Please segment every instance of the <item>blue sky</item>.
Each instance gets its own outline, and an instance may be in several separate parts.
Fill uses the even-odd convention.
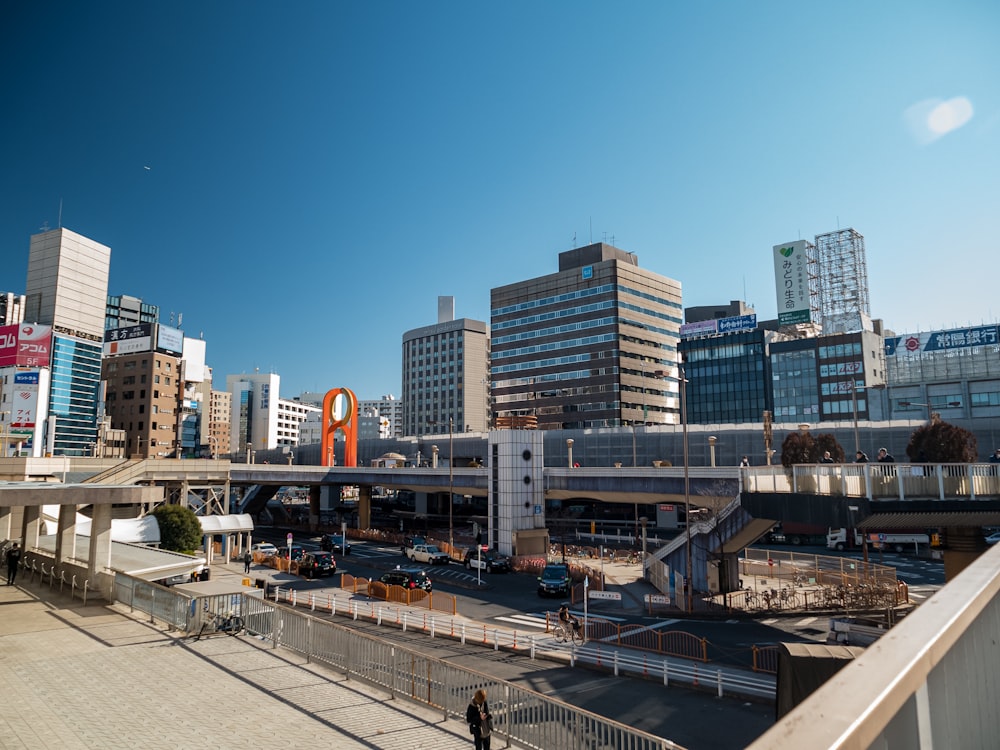
[[[399,393],[402,333],[435,322],[438,295],[455,296],[457,316],[489,321],[489,289],[556,271],[558,252],[601,239],[637,254],[641,266],[682,282],[685,306],[746,299],[763,319],[776,317],[772,245],[852,226],[865,235],[872,313],[899,333],[997,321],[1000,242],[1000,4],[994,2],[503,2],[254,2],[90,3],[13,0],[0,7],[0,248],[5,260],[0,289],[23,293],[30,234],[62,225],[112,247],[110,293],[138,295],[169,313],[182,313],[186,335],[204,337],[219,388],[229,373],[272,370],[282,376],[282,396],[347,386],[364,399]]]

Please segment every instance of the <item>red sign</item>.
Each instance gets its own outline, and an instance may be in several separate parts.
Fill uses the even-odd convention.
[[[672,512],[675,510],[675,506],[672,504],[659,504],[659,510],[665,512]]]
[[[50,365],[50,357],[52,330],[51,326],[45,326],[29,324],[19,324],[0,327],[0,367],[20,366],[25,367],[46,367]]]

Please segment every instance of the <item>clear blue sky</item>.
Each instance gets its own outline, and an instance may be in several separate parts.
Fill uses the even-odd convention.
[[[556,271],[558,252],[602,238],[638,255],[639,265],[682,282],[685,306],[747,299],[763,318],[776,317],[772,245],[852,226],[866,237],[872,313],[899,333],[997,321],[1000,310],[1000,4],[993,0],[942,2],[291,2],[58,2],[10,0],[0,8],[0,290],[23,292],[30,234],[62,225],[112,247],[110,294],[132,294],[182,316],[186,334],[205,337],[218,388],[230,372],[275,371],[282,376],[282,396],[346,385],[364,399],[400,393],[401,335],[435,321],[438,295],[454,295],[457,316],[489,321],[489,289]]]

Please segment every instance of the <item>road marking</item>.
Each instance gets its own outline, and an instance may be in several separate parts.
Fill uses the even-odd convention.
[[[760,621],[762,624],[769,625],[773,624],[779,621],[778,618],[771,618]]]
[[[673,624],[681,621],[680,619],[671,619],[663,620],[651,625],[644,626],[651,629],[663,628]]]
[[[511,617],[503,616],[498,616],[493,618],[495,620],[512,623],[524,627],[531,627],[545,630],[547,626],[546,622],[543,620],[540,621],[536,619],[522,616],[515,616]]]
[[[814,622],[819,618],[815,617],[808,617],[796,623],[795,622],[795,627],[799,627],[804,626],[810,624]]]

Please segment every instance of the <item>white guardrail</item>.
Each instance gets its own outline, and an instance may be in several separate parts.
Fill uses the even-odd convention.
[[[391,603],[354,597],[350,593],[317,595],[276,587],[270,597],[276,603],[284,602],[295,608],[305,608],[312,612],[348,617],[355,620],[362,618],[380,625],[424,632],[432,638],[439,637],[452,638],[464,644],[472,643],[496,650],[502,649],[526,652],[532,660],[537,658],[540,652],[560,654],[570,665],[587,664],[607,670],[615,675],[630,675],[661,679],[664,685],[678,683],[698,688],[715,690],[719,697],[726,695],[775,699],[775,681],[773,677],[719,667],[677,657],[668,658],[657,654],[604,643],[600,640],[589,641],[581,645],[556,642],[551,634],[539,634],[496,627],[454,616],[406,607]]]

